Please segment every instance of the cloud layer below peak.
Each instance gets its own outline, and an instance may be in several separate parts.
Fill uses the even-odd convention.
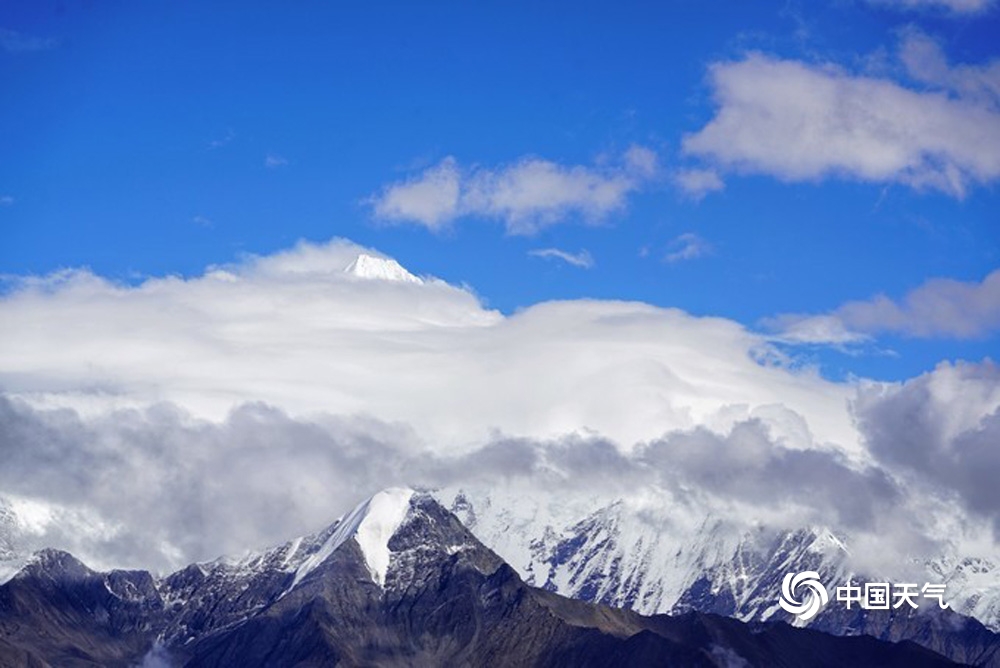
[[[5,390],[40,405],[119,407],[169,400],[200,416],[218,420],[245,401],[263,401],[294,413],[367,414],[410,425],[422,439],[450,448],[478,442],[496,432],[537,438],[584,431],[599,433],[627,447],[674,429],[715,422],[721,429],[765,404],[784,405],[806,417],[817,439],[850,448],[858,441],[845,408],[849,390],[810,373],[758,361],[776,358],[764,338],[729,320],[693,317],[681,311],[632,302],[583,300],[541,303],[507,316],[483,307],[472,293],[427,276],[423,282],[356,280],[344,270],[360,254],[378,254],[341,240],[323,244],[304,243],[269,256],[250,256],[231,266],[209,268],[202,276],[151,278],[137,285],[120,285],[80,269],[16,282],[0,301],[0,383]]]

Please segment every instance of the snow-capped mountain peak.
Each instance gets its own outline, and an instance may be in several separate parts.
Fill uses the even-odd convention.
[[[305,559],[296,571],[292,588],[329,558],[334,551],[350,538],[354,538],[361,550],[372,579],[380,586],[384,585],[391,554],[388,543],[407,515],[414,492],[410,489],[400,488],[389,488],[376,494],[343,517],[319,550]]]
[[[421,284],[423,281],[409,272],[394,259],[378,257],[361,252],[344,270],[345,273],[355,278],[370,280],[380,280]]]

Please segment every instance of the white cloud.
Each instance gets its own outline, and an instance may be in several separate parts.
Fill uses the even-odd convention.
[[[214,226],[214,222],[206,216],[200,215],[195,215],[192,219],[193,223],[200,226],[210,228]]]
[[[555,259],[563,261],[573,266],[588,269],[594,267],[594,261],[589,251],[584,249],[577,253],[573,253],[554,248],[547,248],[543,249],[535,249],[528,252],[529,255],[545,259]]]
[[[623,156],[619,164],[599,167],[567,166],[539,158],[526,157],[513,164],[492,169],[479,167],[462,170],[452,156],[411,179],[390,185],[370,200],[377,219],[391,223],[417,223],[436,231],[446,228],[458,217],[477,216],[502,220],[510,234],[531,234],[545,227],[578,215],[588,222],[599,222],[609,214],[624,208],[627,198],[658,172],[656,154],[644,147],[632,146]]]
[[[845,177],[880,183],[901,183],[916,188],[933,188],[962,198],[971,185],[991,183],[1000,177],[1000,113],[993,107],[973,99],[951,97],[946,91],[914,91],[889,80],[855,75],[833,65],[815,65],[752,53],[740,61],[713,64],[709,72],[717,109],[714,118],[699,131],[683,138],[683,152],[706,160],[715,168],[766,174],[788,181],[813,181],[829,177]]]
[[[983,12],[993,6],[995,0],[868,0],[873,4],[892,7],[902,10],[946,10],[955,14],[974,14]]]
[[[854,407],[867,442],[873,453],[886,464],[913,474],[917,480],[935,489],[947,489],[957,493],[969,510],[984,516],[992,522],[996,536],[1000,537],[1000,444],[1000,367],[988,361],[981,364],[959,363],[941,363],[931,372],[900,384],[886,386],[874,385],[861,391]]]
[[[436,166],[409,180],[386,187],[380,196],[372,198],[375,216],[381,220],[389,222],[416,222],[436,231],[446,228],[459,214],[459,201],[461,185],[461,176],[454,158],[448,157]]]
[[[289,163],[287,159],[277,154],[268,154],[265,159],[264,162],[265,167],[272,169],[283,167],[288,165]]]
[[[995,59],[984,65],[950,65],[939,43],[926,34],[916,29],[912,28],[904,31],[900,47],[900,59],[910,76],[920,82],[947,90],[958,96],[996,107],[1000,100],[1000,59]]]
[[[315,415],[297,418],[259,403],[243,405],[218,422],[199,420],[171,403],[83,416],[68,410],[40,410],[0,395],[0,486],[25,528],[16,537],[19,547],[59,546],[100,567],[151,567],[164,569],[278,542],[322,526],[372,492],[390,485],[516,487],[518,497],[591,511],[613,501],[658,507],[662,531],[675,530],[677,521],[724,523],[734,529],[799,529],[805,526],[828,527],[848,539],[857,568],[872,562],[895,571],[919,556],[930,559],[974,549],[999,554],[983,531],[996,516],[996,412],[1000,403],[1000,379],[993,364],[943,366],[933,373],[902,385],[863,385],[853,407],[874,460],[861,464],[817,443],[802,416],[780,405],[731,407],[731,423],[725,430],[700,426],[661,435],[626,451],[592,433],[542,440],[494,436],[458,454],[427,447],[407,425],[362,417]],[[969,448],[978,456],[967,463],[954,452]],[[938,493],[943,488],[961,493],[959,500]]]
[[[34,547],[55,543],[101,565],[176,568],[188,562],[271,544],[322,526],[365,496],[389,485],[446,486],[519,481],[535,492],[583,492],[606,498],[652,488],[697,496],[702,512],[733,501],[759,511],[780,509],[787,514],[856,527],[871,526],[875,509],[902,496],[883,473],[867,466],[856,469],[836,452],[789,447],[775,438],[763,418],[747,415],[724,434],[702,428],[666,434],[625,454],[609,441],[590,435],[541,440],[495,437],[459,455],[421,448],[407,428],[370,419],[319,416],[295,418],[262,404],[246,404],[219,422],[199,421],[170,403],[83,418],[71,411],[38,410],[0,395],[0,449],[7,465],[0,470],[0,489],[11,498],[19,522],[32,525],[19,531],[18,541]]]
[[[364,249],[338,240],[327,244],[304,244],[266,257],[251,256],[232,266],[210,268],[203,276],[153,278],[135,286],[119,285],[78,269],[9,285],[0,302],[0,386],[39,405],[71,405],[86,411],[169,400],[202,417],[221,419],[234,405],[261,400],[297,415],[317,411],[345,414],[363,413],[411,425],[425,442],[457,447],[480,441],[496,430],[512,435],[546,437],[589,428],[627,446],[674,429],[715,421],[726,424],[733,407],[781,403],[806,416],[820,441],[839,441],[849,448],[856,438],[845,408],[847,389],[801,372],[757,364],[768,345],[736,323],[635,303],[589,300],[538,304],[508,316],[484,308],[472,293],[429,278],[423,284],[352,280],[342,271]]]
[[[666,262],[673,263],[700,258],[713,253],[713,247],[705,240],[696,234],[688,232],[680,235],[671,243],[671,249],[664,258]]]
[[[921,338],[942,337],[965,339],[987,337],[1000,331],[1000,270],[995,270],[979,282],[966,282],[942,278],[931,279],[908,293],[898,302],[882,294],[868,300],[847,302],[830,313],[821,315],[784,314],[765,323],[780,334],[781,339],[794,343],[855,343],[882,333],[892,333]]]
[[[0,206],[11,206],[15,201],[14,197],[9,195],[0,196]]]
[[[709,193],[722,190],[725,186],[724,182],[715,170],[709,169],[684,169],[677,172],[674,177],[675,183],[687,194],[695,200],[700,200]]]
[[[880,556],[919,539],[935,544],[939,516],[953,519],[972,535],[983,533],[936,496],[911,493],[879,459],[910,473],[914,460],[879,441],[907,411],[878,403],[893,387],[864,387],[863,401],[849,409],[858,385],[825,381],[813,372],[759,361],[777,357],[764,338],[732,322],[639,303],[587,300],[541,303],[507,316],[487,309],[469,292],[428,277],[421,283],[353,279],[343,271],[360,253],[379,254],[342,240],[321,244],[303,242],[288,250],[207,269],[202,276],[150,278],[138,285],[119,285],[81,269],[10,282],[0,302],[0,491],[77,518],[71,526],[44,521],[32,540],[74,549],[97,565],[168,566],[270,543],[319,527],[371,491],[393,484],[447,485],[520,479],[541,495],[557,490],[629,495],[674,490],[706,512],[834,525],[874,534]],[[992,467],[991,431],[979,432],[1000,396],[995,372],[987,364],[971,385],[941,376],[934,395],[947,399],[923,414],[926,433],[948,439],[952,450],[969,441]],[[963,467],[952,467],[940,477],[921,473],[923,483],[968,491],[968,506],[984,517],[995,499],[987,485],[963,486]]]
[[[860,343],[869,340],[868,336],[849,329],[844,322],[834,315],[825,315],[813,316],[797,314],[784,314],[764,321],[765,325],[778,333],[777,338],[784,342],[796,344],[827,344],[838,346]]]

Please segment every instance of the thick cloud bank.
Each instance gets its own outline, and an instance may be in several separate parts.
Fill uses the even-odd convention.
[[[995,533],[1000,536],[1000,387],[1000,369],[993,361],[980,364],[942,364],[935,371],[893,388],[870,388],[860,394],[856,409],[870,448],[879,459],[938,494],[955,495],[970,513],[984,516],[993,522]]]
[[[51,543],[70,549],[98,565],[170,568],[285,540],[323,526],[365,496],[387,486],[518,485],[529,494],[587,495],[603,501],[652,493],[658,498],[672,498],[697,513],[713,513],[744,524],[760,520],[773,527],[826,526],[880,543],[881,551],[897,555],[918,549],[933,555],[935,526],[921,518],[924,502],[915,498],[883,467],[854,465],[837,452],[791,448],[777,440],[760,419],[747,419],[722,435],[701,427],[666,434],[625,454],[607,439],[573,436],[544,441],[500,437],[464,454],[443,455],[420,445],[405,427],[356,418],[320,417],[299,420],[261,404],[243,405],[222,422],[199,421],[171,404],[123,410],[85,419],[70,409],[37,410],[20,401],[0,398],[0,442],[5,465],[0,472],[0,489],[14,498],[41,501],[43,509],[24,539],[32,548]]]
[[[693,317],[680,311],[635,303],[579,300],[538,304],[508,317],[484,308],[472,293],[433,279],[418,282],[362,279],[343,270],[364,250],[346,242],[304,244],[269,257],[250,257],[233,266],[209,269],[203,276],[154,278],[135,286],[117,285],[83,270],[18,282],[0,303],[0,387],[38,405],[66,405],[85,411],[171,401],[196,415],[219,420],[241,403],[262,401],[296,415],[318,412],[342,415],[365,414],[410,425],[424,442],[443,449],[477,445],[496,433],[545,439],[577,431],[594,431],[626,447],[670,431],[704,424],[723,428],[763,407],[780,405],[804,416],[815,439],[853,449],[858,442],[846,406],[851,391],[814,376],[757,360],[773,355],[764,340],[728,320]],[[769,411],[781,423],[781,411]]]
[[[635,303],[580,301],[540,304],[508,316],[484,308],[472,293],[433,279],[388,281],[370,257],[362,274],[345,271],[360,253],[377,254],[340,240],[212,268],[202,276],[155,278],[130,287],[79,270],[14,282],[0,303],[0,491],[19,509],[20,541],[70,548],[98,565],[171,567],[282,540],[320,527],[372,492],[391,485],[443,486],[516,483],[530,492],[609,498],[650,494],[702,512],[781,527],[826,526],[853,536],[854,557],[897,564],[953,552],[997,555],[991,525],[998,527],[1000,373],[992,363],[947,365],[903,384],[833,383],[785,364],[764,338],[733,322]]]

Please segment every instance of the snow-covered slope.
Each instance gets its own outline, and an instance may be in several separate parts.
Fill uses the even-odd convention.
[[[423,281],[409,272],[396,261],[390,258],[383,258],[361,253],[344,269],[345,273],[355,278],[373,280],[381,280],[414,283],[422,283]]]
[[[413,493],[411,489],[393,488],[379,492],[339,521],[330,535],[318,550],[304,559],[296,570],[293,587],[325,561],[345,541],[352,538],[357,541],[373,580],[380,586],[384,584],[391,554],[388,545],[389,540],[399,527],[409,510],[409,503]]]
[[[312,665],[628,665],[632,666],[811,665],[821,656],[825,665],[952,665],[944,657],[963,663],[1000,668],[1000,637],[947,612],[940,629],[916,619],[893,620],[879,639],[797,631],[784,625],[746,625],[733,619],[697,613],[651,619],[617,609],[580,603],[531,587],[428,494],[393,488],[375,495],[323,531],[240,560],[192,565],[159,581],[147,571],[95,571],[69,553],[51,549],[39,551],[19,574],[0,588],[0,665],[45,665],[273,667]],[[911,638],[924,647],[898,641]]]
[[[27,555],[22,552],[19,545],[19,536],[18,521],[15,513],[9,502],[0,497],[0,584],[8,580],[27,563]]]
[[[742,620],[792,619],[776,604],[785,573],[816,569],[826,583],[844,582],[849,577],[869,581],[911,581],[893,573],[877,573],[871,578],[854,574],[850,565],[849,536],[837,535],[826,527],[777,528],[755,521],[737,521],[664,496],[639,494],[617,498],[557,492],[541,497],[513,487],[444,489],[435,494],[483,542],[514,567],[527,582],[575,598],[632,609],[643,614],[674,613],[696,610],[732,616]],[[957,611],[974,617],[993,629],[1000,629],[1000,572],[991,560],[966,558],[923,565],[927,582],[947,582],[949,598]]]

